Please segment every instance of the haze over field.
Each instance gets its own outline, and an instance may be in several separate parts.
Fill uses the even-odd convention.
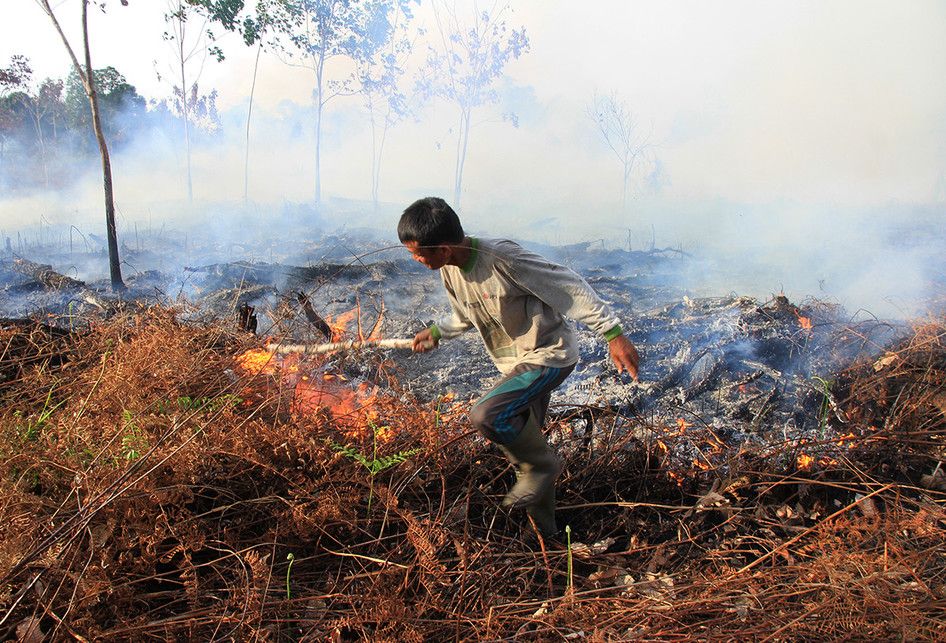
[[[507,6],[457,1],[456,16],[463,23],[484,10],[513,30],[524,28],[529,47],[507,62],[493,85],[498,100],[474,110],[462,186],[461,214],[470,232],[514,236],[552,244],[599,239],[613,247],[681,246],[704,260],[689,282],[695,289],[764,295],[784,289],[789,295],[835,298],[852,310],[863,306],[878,314],[915,315],[923,299],[941,291],[944,273],[940,256],[946,208],[946,5],[941,2],[679,2],[604,0],[589,3],[513,0]],[[187,203],[184,149],[177,129],[145,128],[112,151],[120,236],[141,220],[183,226],[206,214],[249,211],[261,220],[287,203],[311,202],[315,195],[313,71],[287,64],[288,56],[262,51],[250,128],[248,206],[242,201],[246,122],[256,49],[245,47],[236,35],[219,33],[225,61],[199,56],[188,64],[203,93],[217,89],[218,132],[197,137],[192,160],[194,203]],[[458,125],[457,107],[442,99],[421,100],[415,82],[439,33],[433,3],[426,0],[414,8],[408,31],[414,43],[401,84],[416,113],[389,129],[383,160],[377,213],[371,205],[371,131],[360,96],[339,96],[326,104],[322,127],[321,172],[323,212],[330,221],[341,200],[362,202],[361,216],[337,221],[338,225],[372,225],[391,237],[399,211],[416,197],[431,194],[453,197]],[[114,66],[148,100],[169,97],[174,50],[164,41],[166,2],[131,0],[129,8],[109,1],[107,14],[93,13],[90,23],[94,67]],[[77,180],[43,189],[3,185],[0,226],[6,235],[43,226],[72,226],[104,234],[98,158],[89,156]],[[0,27],[0,68],[18,53],[30,57],[34,84],[47,77],[65,78],[70,62],[48,18],[31,0],[8,0],[8,18]],[[623,168],[590,114],[596,98],[613,97],[633,114],[645,148],[632,169],[624,202]],[[73,42],[78,45],[78,0],[65,0],[56,7]],[[341,78],[352,68],[349,60],[335,59],[327,69],[330,77]],[[214,230],[238,240],[243,230],[222,224]],[[293,239],[308,234],[305,229],[274,231]]]

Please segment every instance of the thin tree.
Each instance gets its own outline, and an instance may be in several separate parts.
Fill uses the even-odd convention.
[[[207,18],[196,30],[190,29],[188,6],[183,0],[168,0],[168,10],[164,18],[170,29],[164,33],[164,38],[174,45],[174,66],[181,85],[174,92],[179,101],[178,107],[182,121],[186,160],[186,182],[188,202],[193,200],[191,130],[191,108],[189,96],[196,93],[197,84],[207,52],[206,41],[206,30]],[[189,81],[188,76],[189,64],[196,59],[200,61],[198,70]]]
[[[276,51],[284,52],[297,62],[285,62],[312,70],[315,77],[313,93],[315,140],[314,200],[318,203],[322,201],[321,158],[322,127],[325,108],[330,101],[339,96],[352,95],[358,91],[357,80],[351,75],[338,78],[331,77],[328,64],[335,59],[364,60],[374,55],[390,35],[390,14],[395,7],[405,10],[409,3],[417,0],[256,0],[251,8],[245,0],[187,0],[189,4],[198,7],[227,30],[241,32],[246,44],[251,45],[269,35]]]
[[[652,160],[650,154],[652,147],[649,133],[645,135],[640,132],[637,121],[623,99],[618,96],[615,91],[606,96],[593,95],[592,102],[588,109],[588,115],[596,124],[607,145],[621,163],[623,175],[622,188],[622,210],[626,212],[630,183],[633,173],[644,160]]]
[[[248,203],[251,121],[261,52],[265,48],[277,51],[285,51],[285,42],[281,39],[294,31],[300,22],[300,12],[294,0],[256,0],[252,7],[247,7],[245,0],[187,0],[189,5],[226,30],[240,34],[246,46],[257,45],[249,96],[245,130],[244,171],[243,202]],[[223,49],[214,44],[209,50],[219,62],[224,59]],[[212,32],[208,30],[208,35],[212,36]]]
[[[47,135],[52,134],[52,145],[56,143],[58,121],[63,113],[63,81],[47,78],[31,93],[32,70],[27,59],[22,56],[14,56],[10,68],[6,70],[0,69],[0,99],[6,92],[1,90],[19,86],[18,91],[9,94],[6,102],[12,102],[29,117],[35,143],[38,148],[44,187],[48,189],[50,185],[50,142]],[[10,79],[17,79],[18,85],[11,84]]]
[[[244,205],[248,204],[248,197],[250,149],[251,119],[260,58],[263,48],[263,43],[259,42],[255,56],[252,79],[248,103],[245,132],[245,139],[243,183],[244,183],[243,194],[243,199]]]
[[[350,77],[330,79],[325,65],[334,58],[347,58],[351,60],[369,57],[383,45],[388,32],[384,29],[378,29],[378,25],[382,24],[393,2],[382,0],[298,0],[294,10],[297,28],[290,36],[290,40],[302,60],[302,66],[309,68],[315,74],[315,86],[313,92],[313,101],[315,109],[315,202],[320,203],[322,199],[321,168],[321,152],[322,124],[325,107],[335,97],[355,94],[354,79]]]
[[[18,128],[19,120],[14,108],[23,105],[21,101],[7,100],[8,96],[14,97],[27,92],[32,73],[28,57],[21,55],[12,55],[8,68],[0,68],[0,111],[0,174],[4,170],[6,142]]]
[[[110,280],[113,291],[122,291],[126,288],[122,279],[118,248],[111,167],[108,148],[102,128],[98,105],[96,86],[91,59],[88,26],[88,10],[89,0],[81,0],[81,20],[84,56],[84,65],[80,63],[51,6],[49,0],[35,0],[51,20],[71,59],[75,70],[81,80],[89,102],[94,133],[97,140],[102,162],[106,220],[107,242],[109,257]],[[127,6],[127,0],[120,0],[122,5]],[[104,8],[104,3],[97,6]]]
[[[379,201],[381,173],[385,144],[389,130],[412,111],[408,98],[403,90],[402,81],[406,71],[406,64],[415,43],[408,37],[408,26],[412,16],[409,5],[404,3],[393,11],[392,20],[387,26],[389,34],[385,39],[386,45],[369,56],[356,60],[356,75],[360,93],[363,97],[371,128],[372,149],[371,164],[371,191],[373,206],[376,211]]]
[[[466,21],[457,16],[456,3],[445,0],[434,0],[433,7],[436,24],[438,45],[429,48],[427,66],[418,81],[418,89],[427,96],[437,96],[454,103],[458,111],[458,120],[454,180],[454,207],[460,206],[465,161],[468,150],[474,110],[480,106],[498,101],[498,94],[493,87],[496,80],[502,76],[506,65],[511,59],[517,59],[529,50],[529,41],[524,28],[509,30],[503,17],[509,5],[494,5],[488,10],[481,10],[474,4]]]

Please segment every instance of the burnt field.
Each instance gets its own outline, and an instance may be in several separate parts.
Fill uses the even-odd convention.
[[[563,542],[542,542],[522,514],[498,506],[514,475],[499,452],[471,432],[465,410],[496,373],[472,332],[425,355],[370,347],[321,354],[287,351],[289,346],[408,337],[446,310],[438,277],[371,236],[351,233],[253,248],[214,246],[157,235],[125,251],[129,291],[116,298],[101,281],[83,279],[83,262],[105,261],[94,249],[71,252],[53,245],[9,249],[0,266],[0,396],[4,401],[0,427],[0,634],[5,639],[466,640],[935,640],[941,636],[946,590],[946,474],[941,467],[946,429],[946,324],[941,314],[911,323],[887,321],[824,301],[697,292],[686,287],[696,259],[677,249],[617,250],[591,244],[534,249],[579,271],[620,313],[643,358],[640,383],[620,379],[610,366],[605,345],[582,329],[581,364],[553,398],[548,435],[566,462],[558,490]]]

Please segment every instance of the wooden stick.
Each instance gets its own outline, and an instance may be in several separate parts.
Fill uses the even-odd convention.
[[[297,293],[297,299],[302,307],[306,318],[324,335],[326,339],[330,339],[332,334],[331,329],[325,320],[314,310],[308,297],[305,293],[301,291]]]
[[[405,338],[401,339],[387,339],[358,341],[354,340],[322,344],[267,344],[267,350],[280,354],[298,353],[309,354],[321,354],[333,352],[371,347],[393,349],[412,350],[414,338]]]

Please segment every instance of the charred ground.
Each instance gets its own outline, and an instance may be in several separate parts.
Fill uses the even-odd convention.
[[[497,506],[513,475],[498,452],[470,432],[464,416],[471,399],[494,374],[474,336],[459,339],[426,356],[367,350],[323,356],[274,356],[263,349],[267,342],[304,343],[327,341],[297,299],[301,291],[334,333],[351,338],[379,331],[387,337],[410,336],[446,307],[436,276],[368,237],[348,234],[272,250],[268,261],[239,261],[239,249],[218,249],[211,261],[173,263],[156,242],[126,259],[140,267],[121,301],[107,294],[100,282],[62,277],[72,263],[49,250],[4,260],[0,376],[2,398],[0,595],[3,637],[116,638],[407,640],[479,639],[701,640],[936,639],[946,590],[943,436],[946,429],[946,328],[941,317],[914,324],[884,322],[817,301],[697,296],[671,284],[690,259],[678,251],[609,251],[590,245],[538,249],[578,270],[620,310],[645,359],[640,385],[616,377],[601,341],[582,331],[582,364],[554,399],[550,436],[567,462],[560,484],[560,524],[570,526],[570,542],[539,542],[524,517]],[[240,329],[237,309],[256,315],[256,334]]]

